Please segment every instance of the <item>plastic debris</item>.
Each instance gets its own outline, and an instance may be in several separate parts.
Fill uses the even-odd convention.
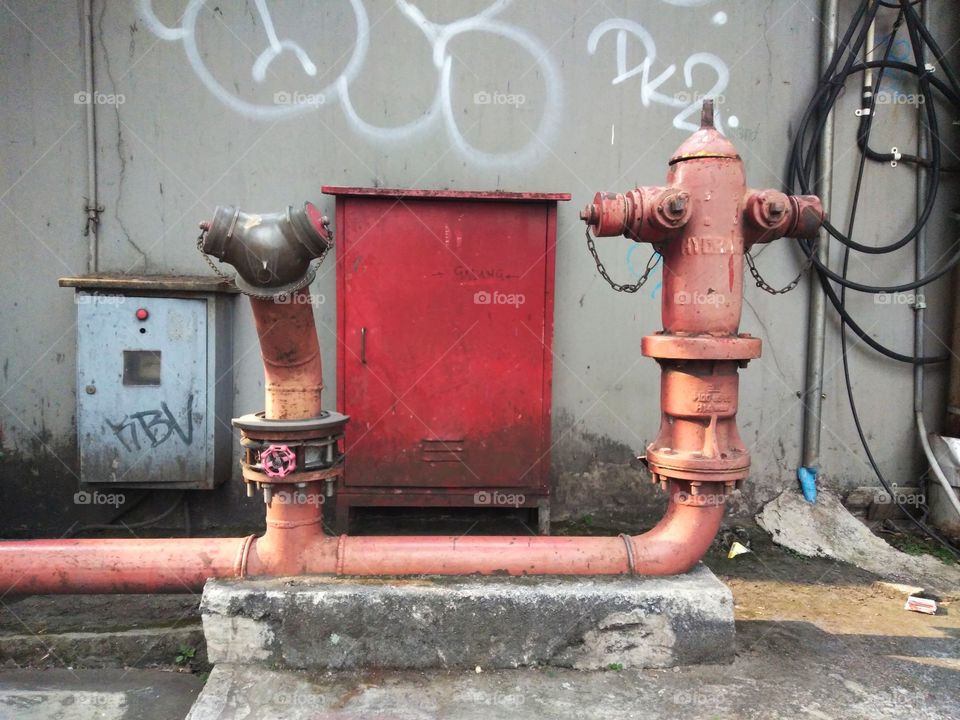
[[[931,599],[910,595],[907,599],[904,609],[911,611],[933,615],[937,613],[937,602]]]
[[[728,552],[728,559],[734,558],[742,554],[751,553],[752,551],[747,547],[738,541],[734,541],[731,546]]]

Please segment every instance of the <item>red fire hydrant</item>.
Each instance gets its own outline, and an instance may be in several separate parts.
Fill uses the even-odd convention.
[[[704,102],[700,129],[684,142],[672,157],[665,187],[639,187],[626,193],[599,193],[580,215],[596,236],[626,236],[638,242],[650,242],[663,259],[662,332],[642,338],[642,353],[657,360],[661,367],[661,425],[656,439],[647,446],[645,459],[655,482],[681,484],[684,502],[697,505],[722,503],[735,486],[749,475],[750,455],[735,425],[738,402],[738,369],[761,354],[761,339],[739,333],[743,293],[744,253],[751,245],[784,237],[815,237],[823,221],[822,204],[816,196],[789,196],[774,190],[747,190],[743,164],[733,144],[714,128],[712,100]]]

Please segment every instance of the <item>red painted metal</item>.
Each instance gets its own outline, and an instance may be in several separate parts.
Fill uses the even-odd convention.
[[[357,505],[446,505],[475,505],[474,494],[490,488],[505,491],[527,507],[548,495],[556,202],[568,194],[408,190],[323,187],[337,197],[338,279],[338,410],[354,418],[346,430],[346,467],[336,501],[341,528],[346,524],[347,508]]]
[[[321,395],[323,388],[321,358],[311,299],[309,291],[299,290],[282,302],[272,299],[250,298],[251,306],[261,346],[261,354],[265,370],[265,410],[267,419],[296,419],[316,417],[322,413]]]
[[[620,575],[624,574],[669,575],[686,572],[696,565],[709,547],[720,526],[724,511],[722,502],[705,507],[683,503],[679,484],[675,489],[666,514],[654,529],[640,536],[599,537],[509,537],[487,536],[437,537],[343,537],[339,553],[338,573],[349,575],[469,574],[538,575]]]
[[[682,144],[671,160],[666,187],[640,187],[626,193],[599,193],[580,215],[597,235],[625,235],[639,242],[650,242],[663,257],[662,332],[643,338],[642,353],[657,360],[661,367],[661,427],[655,440],[647,447],[646,458],[654,480],[665,484],[679,479],[690,483],[690,494],[682,502],[697,503],[724,496],[749,474],[750,455],[735,426],[738,403],[738,370],[760,354],[761,340],[739,333],[743,294],[744,251],[754,244],[786,236],[813,237],[823,221],[821,202],[814,196],[789,197],[775,190],[747,190],[742,162],[733,144],[714,128],[712,101],[704,104],[702,127]]]
[[[459,190],[450,189],[438,190],[426,189],[378,188],[338,186],[322,186],[321,190],[326,194],[341,196],[386,197],[405,199],[479,200],[529,202],[560,201],[569,201],[572,196],[568,193],[548,193],[526,192]]]
[[[656,358],[662,367],[662,426],[646,457],[654,474],[671,492],[667,513],[653,530],[641,536],[612,538],[490,537],[325,537],[316,505],[276,503],[267,505],[267,532],[260,538],[191,540],[37,541],[0,543],[0,590],[26,592],[146,592],[197,589],[207,577],[296,575],[305,573],[365,575],[450,574],[675,574],[692,568],[709,546],[719,528],[729,487],[747,475],[750,459],[736,429],[738,367],[760,354],[759,340],[738,334],[743,276],[743,251],[753,242],[768,241],[785,233],[812,234],[823,218],[817,198],[787,198],[773,191],[746,191],[741,164],[731,144],[713,129],[708,107],[702,129],[685,143],[671,165],[667,188],[641,188],[624,195],[600,195],[582,216],[598,231],[654,242],[665,258],[664,332],[644,338],[643,353]],[[319,352],[310,303],[280,304],[252,301],[267,374],[267,415],[291,420],[318,416],[320,397]],[[321,482],[308,482],[304,492],[320,492]],[[399,397],[391,412],[399,413],[403,397]],[[702,296],[711,302],[679,301]],[[349,220],[338,212],[338,227]],[[491,382],[490,397],[501,390]]]
[[[309,506],[274,503],[268,507],[267,533],[259,538],[167,539],[148,540],[52,540],[0,542],[0,588],[12,594],[66,593],[138,593],[198,591],[210,577],[294,576],[303,574],[365,576],[430,574],[445,575],[477,574],[524,575],[668,575],[686,572],[697,564],[719,529],[725,507],[720,503],[700,505],[687,502],[689,486],[675,483],[666,515],[654,529],[640,536],[598,537],[470,536],[348,537],[324,536]]]
[[[200,589],[207,578],[240,576],[251,538],[144,539],[91,539],[8,541],[0,542],[0,597],[8,594],[193,592]]]

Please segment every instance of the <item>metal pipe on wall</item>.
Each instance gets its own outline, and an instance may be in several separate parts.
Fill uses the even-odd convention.
[[[810,287],[805,385],[803,396],[803,416],[802,459],[798,474],[805,498],[811,502],[816,500],[816,478],[819,471],[824,371],[824,358],[827,298],[816,274],[812,273]],[[824,126],[818,157],[818,179],[816,191],[822,202],[825,213],[829,213],[832,197],[833,180],[834,114],[831,109]],[[836,49],[838,38],[838,0],[824,0],[821,7],[820,64],[821,72],[825,72]],[[829,235],[822,229],[815,250],[818,260],[826,266],[829,262]]]
[[[924,388],[924,366],[920,363],[914,363],[913,368],[914,394],[913,407],[917,420],[918,431],[922,438],[925,434],[923,414]],[[923,357],[924,345],[924,333],[925,299],[918,288],[914,301],[914,357]],[[920,281],[925,273],[927,229],[925,222],[919,228],[914,246],[915,254],[915,266],[914,279]],[[918,163],[916,167],[915,214],[919,220],[925,204],[925,182],[927,174],[923,166]],[[927,158],[928,147],[927,140],[927,129],[923,119],[923,114],[918,106],[917,113],[917,158]],[[927,12],[927,4],[924,0],[921,4],[921,18],[925,25],[928,21]],[[923,47],[916,49],[919,54],[918,64],[923,61]]]
[[[83,37],[84,61],[84,89],[86,94],[85,115],[87,175],[87,194],[85,211],[86,221],[84,233],[88,240],[86,266],[88,273],[97,273],[99,266],[98,249],[100,207],[98,196],[96,144],[94,63],[94,29],[92,13],[92,0],[83,0],[81,11],[81,33]]]
[[[960,517],[960,501],[955,490],[947,479],[931,446],[923,409],[924,397],[924,366],[920,363],[914,363],[914,410],[916,427],[921,448],[929,466],[941,488],[944,496],[953,508],[958,517]],[[924,345],[925,313],[926,305],[924,296],[918,291],[914,299],[914,357],[922,357],[924,353]],[[927,232],[926,223],[920,227],[915,244],[915,280],[920,280],[926,273],[926,245]],[[925,204],[925,196],[927,171],[923,166],[918,164],[916,178],[916,212],[919,217]],[[918,107],[917,137],[917,156],[922,158],[927,156],[928,149],[928,129],[923,120],[923,116]],[[928,2],[922,0],[920,15],[925,26],[929,23]],[[924,64],[923,49],[922,45],[919,50],[918,64]]]

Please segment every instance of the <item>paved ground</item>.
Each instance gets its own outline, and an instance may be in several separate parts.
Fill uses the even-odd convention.
[[[946,594],[940,615],[928,616],[903,611],[903,597],[876,584],[874,575],[833,561],[805,559],[764,542],[762,534],[753,536],[755,552],[728,561],[722,549],[734,536],[727,533],[706,561],[731,588],[737,605],[737,656],[731,665],[690,667],[672,671],[610,671],[589,673],[552,669],[443,673],[360,673],[274,676],[265,671],[228,673],[223,665],[211,675],[201,718],[312,718],[344,720],[515,718],[740,718],[914,720],[960,719],[960,601]],[[112,718],[169,720],[183,717],[202,681],[199,676],[173,672],[169,643],[153,638],[166,649],[155,654],[163,671],[66,671],[64,665],[82,666],[85,658],[66,654],[72,643],[61,643],[59,657],[47,656],[40,664],[61,670],[23,673],[12,670],[0,672],[0,718]],[[195,622],[197,597],[115,598],[0,600],[0,653],[5,646],[3,634],[38,634],[43,641],[62,631],[96,630],[97,618],[113,618],[127,629],[169,627]],[[139,655],[120,659],[130,664],[150,664],[140,645]],[[18,661],[0,654],[0,663],[12,668]],[[129,680],[123,702],[117,695]]]
[[[184,718],[204,684],[196,675],[156,670],[88,670],[48,669],[44,670],[17,670],[0,672],[0,720],[171,720]]]

